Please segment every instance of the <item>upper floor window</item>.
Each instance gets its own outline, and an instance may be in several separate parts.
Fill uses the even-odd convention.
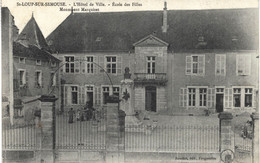
[[[36,60],[36,65],[41,65],[41,60],[36,59],[38,60]]]
[[[216,75],[220,75],[225,76],[226,74],[226,55],[221,55],[217,54],[215,57],[215,73]]]
[[[24,57],[20,57],[19,59],[19,63],[25,63],[25,58]]]
[[[116,57],[114,56],[108,56],[106,57],[106,61],[105,66],[106,64],[106,69],[107,73],[117,74],[115,73],[117,73],[116,69],[117,71],[117,64]]]
[[[65,66],[65,72],[68,73],[74,73],[75,71],[75,69],[74,56],[65,56],[65,63],[66,61]]]
[[[51,86],[56,86],[56,76],[54,72],[52,72],[51,75]]]
[[[19,70],[19,80],[20,86],[22,86],[26,84],[26,81],[25,70]]]
[[[193,55],[191,56],[186,56],[186,75],[204,75],[205,71],[205,56],[203,55]]]
[[[35,72],[36,76],[36,86],[42,86],[42,72],[41,71],[37,71]]]
[[[86,73],[88,73],[93,74],[94,72],[94,65],[93,60],[94,62],[94,57],[92,56],[86,56],[86,62],[87,60],[86,65]]]
[[[57,65],[58,64],[54,61],[51,62],[51,67],[56,67]]]
[[[251,55],[237,55],[236,62],[237,60],[236,65],[236,69],[237,75],[250,75],[251,69]]]
[[[155,73],[155,56],[148,56],[147,59],[147,73]]]

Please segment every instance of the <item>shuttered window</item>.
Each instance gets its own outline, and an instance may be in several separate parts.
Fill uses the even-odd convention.
[[[236,71],[237,75],[250,75],[251,71],[251,55],[237,55],[236,62]]]
[[[186,56],[186,75],[204,75],[205,71],[205,55],[194,55],[190,56]]]
[[[65,73],[75,73],[75,65],[74,56],[65,56]],[[78,64],[77,65],[78,67]]]
[[[188,95],[187,100],[187,105],[190,107],[207,107],[208,103],[208,88],[198,87],[190,87],[186,89],[188,90],[187,95]]]
[[[221,54],[217,54],[215,57],[215,73],[216,75],[220,75],[225,76],[226,74],[226,55]]]
[[[92,56],[86,56],[86,60],[85,58],[86,62],[86,73],[89,74],[93,74],[94,72],[94,62],[93,64],[94,60],[94,57]]]
[[[26,75],[26,71],[24,70],[19,70],[19,82],[20,86],[22,86],[26,84],[27,82],[27,81],[26,78],[27,80]]]
[[[226,88],[225,91],[225,108],[232,108],[232,100],[233,102],[232,97],[232,88]]]

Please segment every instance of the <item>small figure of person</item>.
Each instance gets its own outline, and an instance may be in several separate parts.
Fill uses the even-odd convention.
[[[73,123],[73,117],[75,112],[74,111],[72,107],[68,112],[69,116],[69,123]]]
[[[77,121],[81,120],[80,119],[81,112],[80,109],[77,109],[76,116]]]

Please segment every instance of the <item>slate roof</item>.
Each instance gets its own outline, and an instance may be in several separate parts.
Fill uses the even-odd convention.
[[[34,45],[38,47],[40,49],[49,50],[48,44],[47,43],[37,23],[32,15],[31,19],[28,22],[22,31],[19,35],[17,41],[20,42],[26,46],[30,45]]]
[[[53,56],[48,52],[38,48],[37,46],[33,45],[28,45],[28,47],[27,47],[22,44],[18,42],[14,42],[13,45],[13,56],[20,57],[24,57],[28,58],[39,59],[45,61],[52,61],[61,62],[57,58]]]
[[[132,51],[134,43],[151,34],[170,44],[169,45],[168,50],[179,51],[193,49],[231,49],[254,50],[258,49],[258,9],[251,8],[249,9],[232,9],[210,10],[168,10],[167,12],[169,29],[168,29],[167,34],[163,34],[161,30],[163,15],[163,11],[145,11],[123,12],[89,13],[74,13],[69,15],[47,38],[48,43],[53,50],[60,53],[73,52],[82,52],[89,51],[93,52],[98,51]]]

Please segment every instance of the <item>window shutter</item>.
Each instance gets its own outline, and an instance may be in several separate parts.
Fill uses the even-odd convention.
[[[41,73],[40,76],[41,74],[40,79],[40,84],[43,89],[44,86],[44,81],[43,83],[44,79],[44,75],[42,71]]]
[[[225,108],[232,108],[232,88],[226,88],[225,91]]]
[[[96,89],[98,89],[95,85],[94,90],[94,95],[95,105],[98,105],[98,97],[97,92],[98,90]]]
[[[81,95],[82,99],[81,104],[85,104],[85,91],[84,86],[81,86]]]
[[[179,99],[180,97],[179,102],[179,106],[184,107],[186,107],[187,101],[187,89],[185,88],[181,88],[180,91],[180,95]]]
[[[211,99],[211,103],[213,108],[215,108],[215,90],[216,89],[212,88]]]
[[[70,105],[71,105],[72,101],[72,96],[71,98],[72,90],[71,86],[67,86],[67,104]]]
[[[85,65],[86,62],[85,57],[81,57],[81,61],[82,60],[80,67],[82,75],[83,74],[85,73],[85,67],[86,63]]]
[[[117,74],[122,74],[122,56],[117,56]]]
[[[60,66],[62,67],[58,68],[60,69],[60,73],[63,73],[64,69],[65,65],[64,67],[65,59],[65,58],[61,56],[60,56],[57,58],[61,61]],[[61,65],[62,65],[63,66],[61,66]]]
[[[63,94],[64,104],[65,106],[68,105],[68,97],[67,99],[68,95],[68,87],[66,86],[63,87],[64,91],[64,96]]]
[[[81,86],[79,86],[78,89],[78,104],[82,104],[82,93]]]
[[[29,75],[27,71],[25,71],[25,75],[27,76],[25,76],[27,87],[29,87]]]
[[[198,74],[203,75],[204,75],[205,60],[205,56],[201,56],[203,55],[199,56],[198,57]]]
[[[98,105],[101,105],[102,96],[101,95],[101,87],[98,87],[97,92],[98,101]]]
[[[56,85],[54,86],[59,86],[60,85],[59,80],[59,75],[56,71],[56,73],[54,73],[54,75],[56,78]]]
[[[75,59],[75,73],[80,73],[80,57],[76,56]]]
[[[186,56],[186,75],[191,75],[192,63],[191,64],[192,57],[190,56]]]
[[[104,64],[104,56],[99,56],[99,66],[100,66],[105,69]],[[103,74],[103,69],[99,68],[99,73],[102,74]]]
[[[37,76],[37,72],[35,72],[35,79],[34,86],[37,87],[37,79],[38,81]]]
[[[208,97],[207,101],[208,105],[207,103],[209,109],[210,108],[212,107],[212,95],[213,91],[212,93],[212,88],[208,88],[208,95],[207,99]]]
[[[93,56],[93,63],[94,61],[93,65],[94,71],[93,69],[94,74],[98,74],[98,70],[101,69],[97,66],[98,62],[98,57],[97,56]]]

